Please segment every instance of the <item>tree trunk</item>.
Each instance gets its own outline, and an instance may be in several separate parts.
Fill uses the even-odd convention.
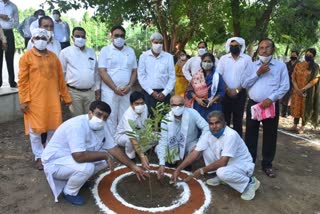
[[[239,37],[240,35],[240,18],[239,20],[240,16],[240,1],[238,0],[231,0],[231,10],[233,26],[233,30],[234,36]]]

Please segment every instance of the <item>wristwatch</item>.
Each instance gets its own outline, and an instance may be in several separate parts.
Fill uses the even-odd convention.
[[[237,89],[235,89],[236,93],[239,94],[239,90]]]

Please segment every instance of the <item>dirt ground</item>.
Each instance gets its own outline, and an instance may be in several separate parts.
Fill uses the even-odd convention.
[[[310,130],[310,126],[305,134],[298,138],[279,132],[278,137],[277,152],[274,164],[277,173],[277,177],[273,179],[267,177],[261,170],[260,163],[257,162],[255,174],[257,178],[261,181],[261,187],[256,193],[256,198],[252,201],[244,201],[240,199],[241,195],[227,186],[209,187],[212,191],[213,197],[212,203],[206,213],[223,214],[239,214],[286,213],[291,214],[295,213],[316,214],[320,214],[320,130]],[[19,213],[26,214],[35,213],[58,214],[65,213],[86,214],[101,213],[95,203],[89,188],[82,188],[80,194],[84,195],[87,199],[87,203],[83,206],[78,207],[70,205],[64,199],[60,198],[59,203],[55,203],[50,189],[47,183],[44,173],[35,169],[34,170],[31,149],[28,137],[24,136],[23,120],[19,119],[11,122],[0,124],[0,213],[4,214]],[[292,118],[284,119],[280,119],[280,128],[287,128],[292,120]]]

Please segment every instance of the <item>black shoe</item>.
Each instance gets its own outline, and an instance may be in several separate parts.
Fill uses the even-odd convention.
[[[9,85],[11,86],[9,87],[13,88],[17,88],[17,83],[15,82]]]

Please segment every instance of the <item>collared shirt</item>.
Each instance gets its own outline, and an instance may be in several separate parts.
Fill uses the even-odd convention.
[[[30,29],[30,26],[33,21],[37,20],[37,18],[33,15],[31,16],[30,16],[25,19],[24,20],[18,27],[18,30],[20,34],[23,38],[31,38],[32,36]]]
[[[140,115],[135,112],[131,106],[126,110],[118,124],[115,136],[115,141],[117,142],[119,138],[123,135],[126,135],[127,130],[128,131],[132,131],[132,129],[128,121],[131,120],[135,122],[136,126],[142,126],[139,128],[141,128],[147,118],[148,114],[148,109],[145,103],[144,106],[144,110]]]
[[[220,58],[216,71],[220,73],[222,76],[224,81],[227,85],[227,87],[233,89],[238,88],[241,84],[241,79],[242,73],[246,71],[246,69],[250,69],[250,65],[252,61],[250,56],[245,54],[240,54],[237,59],[234,59],[230,52],[229,54],[224,55]]]
[[[289,78],[287,68],[284,63],[279,61],[272,58],[269,64],[269,71],[259,76],[257,74],[258,69],[261,67],[262,63],[260,60],[256,61],[250,65],[253,67],[247,71],[241,78],[242,87],[247,88],[248,92],[249,98],[256,102],[261,102],[268,98],[274,102],[282,98],[286,93],[289,89],[290,85],[289,84]]]
[[[53,39],[48,43],[48,44],[46,48],[48,49],[46,50],[49,50],[53,52],[58,56],[59,56],[61,50],[61,46],[59,42],[57,40]],[[31,41],[30,39],[27,45],[27,50],[32,49],[34,45]]]
[[[214,137],[210,132],[208,132],[201,136],[196,146],[195,151],[202,151],[209,150],[211,155],[211,157],[206,157],[209,164],[214,162],[218,160],[222,157],[230,157],[227,166],[236,166],[241,168],[239,169],[246,169],[252,166],[253,164],[252,158],[250,154],[246,145],[242,139],[237,133],[237,132],[227,126],[226,126],[224,131],[222,135],[218,138]]]
[[[62,50],[59,56],[60,61],[62,65],[66,83],[71,86],[81,89],[88,89],[94,87],[94,91],[95,90],[99,89],[100,83],[100,77],[97,71],[97,61],[95,53],[92,48],[85,47],[84,50],[80,50],[80,48],[73,45]]]
[[[190,82],[192,78],[192,75],[198,71],[201,67],[201,57],[197,56],[190,58],[185,64],[182,69],[182,71],[186,79]]]
[[[113,44],[110,44],[110,45],[103,47],[100,53],[98,60],[98,68],[104,68],[108,71],[106,71],[116,86],[121,87],[123,87],[127,85],[130,81],[132,70],[137,68],[137,64],[136,57],[135,53],[133,49],[127,46],[125,46],[120,50],[116,48],[115,48]],[[107,85],[103,83],[103,87],[108,87]]]
[[[175,75],[175,71],[174,67],[173,56],[163,50],[156,58],[153,54],[151,50],[149,50],[141,54],[139,61],[138,74],[138,78],[139,82],[142,87],[147,93],[151,95],[153,93],[153,89],[165,89],[161,92],[166,96],[173,90],[176,80]]]
[[[2,1],[0,1],[0,14],[4,14],[8,16],[9,20],[5,21],[7,20],[0,19],[0,26],[4,29],[10,29],[17,28],[19,24],[19,19],[18,10],[16,5],[10,1],[9,0],[6,4]]]
[[[59,22],[55,21],[54,22],[54,33],[55,39],[59,41],[60,42],[66,42],[70,41],[70,29],[68,23],[64,21]]]

